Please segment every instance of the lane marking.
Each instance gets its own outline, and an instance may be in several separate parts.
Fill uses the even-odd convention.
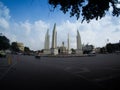
[[[13,66],[17,64],[17,62],[16,62],[8,68],[3,74],[2,76],[1,74],[0,80],[2,80],[6,75]]]

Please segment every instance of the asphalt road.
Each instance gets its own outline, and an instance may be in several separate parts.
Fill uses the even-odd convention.
[[[0,90],[9,90],[7,89],[14,90],[24,90],[28,89],[37,90],[47,90],[45,89],[52,90],[71,90],[69,89],[76,90],[104,90],[102,89],[111,90],[120,90],[119,84],[120,80],[120,53],[119,55],[113,54],[107,54],[101,55],[102,54],[94,56],[88,57],[58,57],[60,58],[54,57],[42,57],[39,59],[37,59],[33,56],[14,55],[10,56],[12,57],[12,64],[7,67],[6,71],[2,76],[0,79],[0,88],[3,88]],[[2,70],[3,67],[0,67],[0,70]]]

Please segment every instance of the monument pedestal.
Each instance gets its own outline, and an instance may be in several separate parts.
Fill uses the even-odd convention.
[[[83,55],[83,51],[79,49],[77,49],[76,52],[76,54]]]
[[[56,48],[51,48],[51,54],[53,55],[57,55],[58,53],[58,49]]]
[[[71,50],[68,50],[67,53],[70,54],[71,54]]]
[[[44,49],[43,52],[45,54],[51,54],[51,51],[48,49]]]

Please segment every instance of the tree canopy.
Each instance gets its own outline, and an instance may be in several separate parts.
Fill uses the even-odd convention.
[[[5,50],[9,48],[10,47],[10,43],[9,39],[5,36],[2,36],[1,34],[0,39],[0,50]]]
[[[12,51],[17,52],[21,51],[20,50],[17,44],[17,42],[12,42],[11,47]]]
[[[24,47],[24,52],[30,52],[30,51],[29,47]]]
[[[90,22],[90,20],[95,19],[97,20],[100,19],[105,16],[107,12],[108,12],[110,7],[114,8],[112,10],[112,16],[117,16],[117,18],[120,14],[120,7],[117,6],[120,4],[120,2],[117,0],[49,0],[49,4],[53,6],[53,8],[55,8],[59,5],[60,6],[60,10],[64,12],[62,13],[70,12],[70,17],[75,16],[76,16],[76,17],[78,20],[81,16],[82,20],[82,23],[85,19],[88,22]]]

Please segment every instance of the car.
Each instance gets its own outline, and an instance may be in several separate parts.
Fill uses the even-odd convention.
[[[40,55],[36,55],[35,57],[36,59],[40,59],[42,57]]]
[[[88,55],[89,56],[96,56],[96,52],[95,51],[91,51]]]
[[[2,50],[0,52],[0,57],[6,57],[6,53]]]

